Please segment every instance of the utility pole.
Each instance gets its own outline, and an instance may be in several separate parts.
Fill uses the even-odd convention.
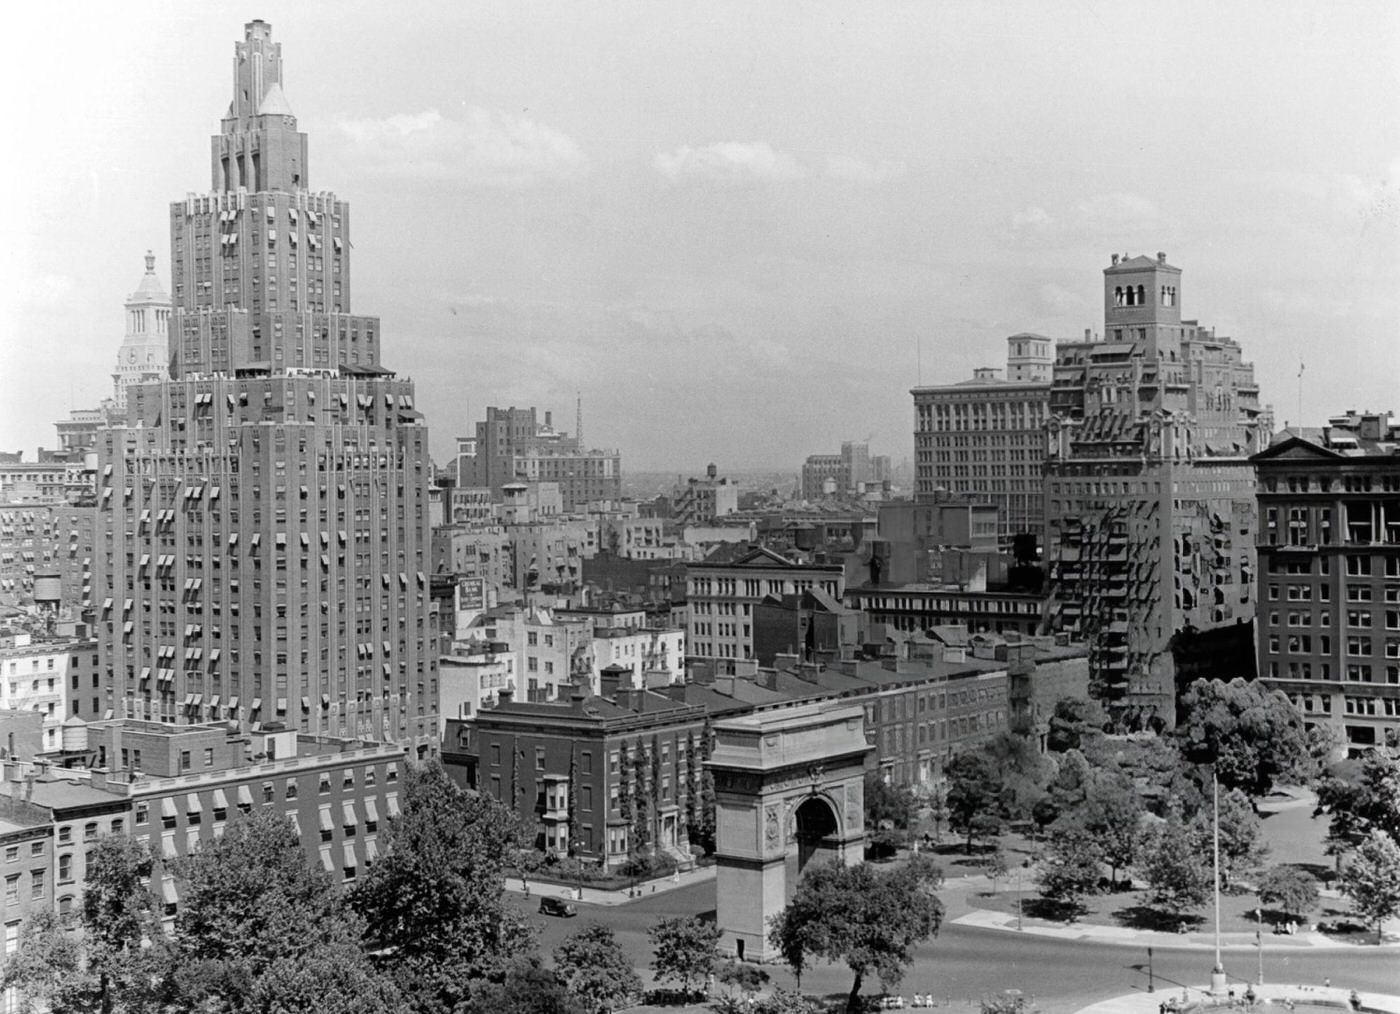
[[[1263,965],[1262,926],[1262,910],[1256,907],[1256,939],[1258,951],[1258,970],[1257,983],[1261,988],[1264,984]]]
[[[1147,947],[1149,981],[1147,991],[1151,993],[1155,992],[1155,984],[1153,964],[1153,950],[1151,946]]]

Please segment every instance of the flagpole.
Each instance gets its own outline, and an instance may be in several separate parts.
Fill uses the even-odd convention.
[[[1227,979],[1221,958],[1220,927],[1220,867],[1219,834],[1218,785],[1217,771],[1212,764],[1213,823],[1213,873],[1215,926],[1214,939],[1215,962],[1211,978],[1211,993],[1218,996],[1225,992]]]
[[[1298,378],[1298,408],[1297,425],[1303,427],[1302,411],[1303,403],[1303,377],[1305,365],[1300,359]]]

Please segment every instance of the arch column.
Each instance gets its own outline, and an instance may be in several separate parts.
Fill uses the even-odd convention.
[[[863,788],[866,755],[874,748],[866,742],[863,707],[826,702],[742,716],[714,724],[715,746],[708,764],[714,779],[716,803],[716,920],[721,931],[720,950],[763,962],[777,957],[767,943],[768,921],[789,902],[805,864],[827,858],[854,864],[864,859]]]

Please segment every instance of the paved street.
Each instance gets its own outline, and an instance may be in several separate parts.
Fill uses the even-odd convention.
[[[1131,992],[1145,992],[1148,986],[1147,949],[1107,942],[1028,934],[952,922],[933,942],[920,948],[914,967],[901,987],[904,994],[933,993],[943,1005],[956,1010],[975,1010],[980,997],[1014,987],[1034,997],[1042,1014],[1071,1014],[1083,1007]],[[649,963],[651,953],[645,930],[659,918],[685,913],[713,913],[714,881],[703,880],[611,907],[580,904],[577,919],[549,918],[534,913],[534,897],[519,899],[541,931],[541,951],[547,956],[564,936],[591,918],[614,928],[620,944],[641,970]],[[1277,943],[1265,938],[1264,982],[1317,983],[1330,978],[1334,987],[1379,992],[1400,993],[1400,952],[1395,947],[1318,949],[1299,942]],[[1212,954],[1198,945],[1185,947],[1175,943],[1153,948],[1152,973],[1158,993],[1208,981]],[[810,993],[843,994],[850,988],[850,973],[844,968],[821,966],[804,975],[803,988]],[[1253,981],[1258,972],[1258,954],[1253,946],[1227,947],[1224,962],[1232,980]],[[952,920],[969,911],[960,898],[976,881],[952,881],[943,893]],[[777,966],[768,968],[776,984],[794,985],[789,973]],[[871,982],[867,991],[878,991],[878,984]]]

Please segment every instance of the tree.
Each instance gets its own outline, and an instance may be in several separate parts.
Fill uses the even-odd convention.
[[[642,985],[630,961],[618,945],[611,928],[597,923],[590,923],[579,931],[565,938],[553,953],[555,972],[571,997],[590,1012],[604,1012],[625,1005],[630,997],[640,994]]]
[[[1357,914],[1376,928],[1376,943],[1381,944],[1383,922],[1400,914],[1400,844],[1380,830],[1373,830],[1365,841],[1360,844],[1341,878],[1341,891],[1350,899]]]
[[[1393,757],[1380,750],[1371,750],[1358,761],[1347,761],[1331,767],[1317,783],[1317,812],[1330,815],[1329,840],[1338,845],[1353,846],[1365,840],[1372,831],[1379,831],[1400,842],[1400,756]]]
[[[651,967],[660,982],[675,980],[687,997],[713,971],[717,958],[716,948],[720,935],[718,926],[695,917],[676,917],[661,920],[648,929],[654,952]]]
[[[905,867],[880,871],[868,865],[821,864],[808,868],[789,904],[772,920],[768,940],[798,977],[812,956],[833,962],[844,961],[855,975],[846,1008],[852,1014],[860,1010],[859,994],[866,975],[876,973],[886,988],[897,987],[913,957],[913,947],[937,934],[945,911],[935,892],[943,877],[928,857],[916,854]]]
[[[95,980],[83,969],[83,954],[79,943],[65,931],[60,918],[52,911],[40,909],[28,917],[20,928],[17,948],[5,961],[0,987],[17,990],[19,1001],[18,1014],[37,1014],[44,1011],[89,1010],[93,1008],[92,997],[97,992]]]
[[[956,755],[946,766],[945,774],[948,785],[946,798],[950,827],[956,832],[966,834],[966,852],[971,855],[974,836],[986,834],[993,826],[999,831],[1000,823],[998,810],[1003,784],[1000,774],[986,755],[976,750]]]
[[[151,892],[145,885],[152,876],[154,858],[148,846],[126,836],[114,835],[101,838],[89,853],[81,916],[88,973],[95,976],[100,1008],[111,1011],[114,997],[121,997],[127,1009],[157,1003],[160,984],[168,972],[167,943]]]
[[[1201,837],[1198,828],[1186,824],[1174,809],[1163,824],[1151,835],[1138,869],[1149,886],[1149,899],[1154,903],[1166,907],[1179,922],[1187,912],[1203,904],[1210,895],[1214,883],[1210,864],[1211,848],[1210,841]]]
[[[746,997],[750,997],[765,985],[770,980],[767,972],[756,966],[729,960],[719,966],[715,974],[717,981],[728,988],[737,989]]]
[[[513,814],[489,796],[467,794],[450,780],[438,762],[410,768],[403,784],[403,809],[382,835],[382,856],[349,894],[350,907],[365,919],[369,941],[384,955],[382,960],[414,1008],[425,1012],[452,1008],[466,1002],[473,981],[489,976],[499,983],[512,955],[531,953],[534,943],[516,908],[503,903],[505,869],[518,853],[517,822]]]
[[[1052,829],[1047,843],[1039,859],[1036,881],[1044,898],[1057,904],[1072,922],[1083,911],[1082,897],[1096,892],[1098,888],[1102,852],[1093,838],[1083,830],[1067,828]]]
[[[907,786],[893,785],[883,779],[878,772],[870,771],[865,774],[864,786],[865,824],[868,829],[877,829],[887,825],[894,830],[907,831],[913,822],[917,804],[912,792]]]
[[[1103,861],[1110,866],[1110,885],[1116,889],[1118,870],[1131,867],[1136,860],[1143,838],[1141,822],[1145,811],[1141,798],[1130,780],[1115,772],[1102,772],[1094,775],[1089,781],[1083,802],[1067,816],[1070,826],[1079,826],[1092,837],[1101,851]]]
[[[381,983],[360,948],[363,924],[348,910],[326,872],[309,863],[295,830],[286,818],[266,810],[230,820],[221,837],[204,842],[196,852],[176,862],[176,872],[183,884],[183,903],[176,919],[176,988],[183,1005],[265,1010],[274,999],[292,993],[316,1004],[294,1008],[336,1013],[400,1007],[392,987]]]
[[[1262,838],[1261,823],[1250,802],[1240,789],[1221,793],[1219,802],[1220,858],[1222,888],[1232,883],[1237,874],[1256,868],[1262,861],[1268,850]],[[1213,809],[1204,808],[1195,816],[1196,834],[1207,842],[1213,841]]]
[[[1109,718],[1098,701],[1084,698],[1066,697],[1056,701],[1050,721],[1047,739],[1047,749],[1058,754],[1071,750],[1080,750],[1084,739],[1103,732],[1109,726]]]
[[[991,879],[994,893],[997,891],[997,882],[1008,875],[1009,867],[1005,852],[999,848],[984,857],[981,865],[984,873]]]
[[[1193,682],[1183,697],[1176,735],[1185,759],[1194,764],[1214,766],[1219,781],[1225,788],[1239,788],[1251,796],[1266,796],[1280,778],[1309,782],[1314,772],[1307,736],[1300,716],[1282,692],[1268,689],[1263,683],[1238,679],[1228,682],[1200,679]]]
[[[1311,875],[1295,866],[1281,865],[1272,868],[1263,875],[1257,887],[1257,892],[1261,905],[1275,907],[1290,916],[1303,917],[1318,904],[1319,893],[1316,881]]]
[[[1024,820],[1031,818],[1035,804],[1046,794],[1045,786],[1055,772],[1054,764],[1041,755],[1034,741],[1027,736],[1011,732],[1001,732],[977,748],[989,761],[993,770],[999,772],[1001,785],[998,797],[1000,815],[1009,820]]]
[[[590,1014],[584,1007],[571,997],[553,973],[541,966],[538,960],[532,957],[520,957],[507,962],[501,969],[499,979],[480,979],[472,981],[470,999],[460,1008],[464,1014]]]

